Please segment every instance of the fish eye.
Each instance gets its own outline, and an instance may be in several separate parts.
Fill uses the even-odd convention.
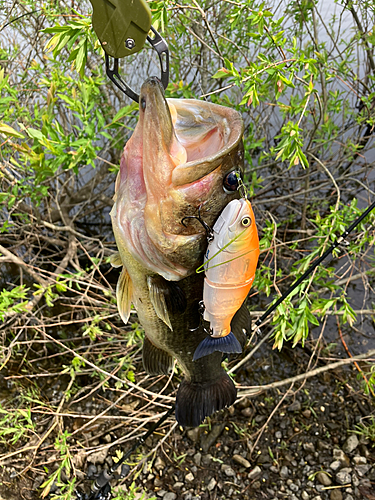
[[[141,100],[141,107],[143,111],[146,109],[146,101],[144,97],[142,97]]]
[[[241,223],[243,227],[249,227],[251,225],[252,221],[250,217],[246,216],[242,218]]]
[[[225,193],[230,194],[234,193],[238,189],[239,185],[239,180],[237,171],[233,170],[226,175],[223,181],[223,188]]]

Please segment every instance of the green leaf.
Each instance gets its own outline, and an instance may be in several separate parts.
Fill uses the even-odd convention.
[[[8,136],[11,136],[19,138],[24,139],[24,136],[20,133],[8,125],[0,122],[0,133],[2,133]]]
[[[37,139],[40,141],[44,140],[45,138],[45,137],[41,131],[36,129],[30,128],[28,128],[27,131],[28,135],[32,138]]]
[[[222,68],[220,69],[211,77],[217,79],[226,78],[230,76],[232,76],[233,73],[225,68]]]
[[[75,63],[77,72],[82,76],[83,76],[87,53],[87,42],[85,41],[80,48],[78,52],[77,57]]]

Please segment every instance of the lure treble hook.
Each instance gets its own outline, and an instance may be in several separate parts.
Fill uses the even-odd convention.
[[[214,234],[213,230],[201,217],[201,204],[198,209],[198,216],[186,216],[181,220],[181,224],[185,227],[187,228],[186,224],[183,222],[187,219],[194,219],[201,223],[201,224],[204,228],[205,229],[208,242],[211,242],[214,238]]]

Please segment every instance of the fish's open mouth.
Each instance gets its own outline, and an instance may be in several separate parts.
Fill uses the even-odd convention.
[[[243,132],[243,121],[235,110],[203,101],[188,99],[166,99],[171,113],[172,121],[177,140],[186,152],[186,160],[177,165],[172,174],[173,185],[178,186],[191,183],[200,179],[211,172],[219,166],[224,155],[230,154],[231,150],[235,149],[241,139]],[[233,158],[233,167],[237,167],[235,158]]]

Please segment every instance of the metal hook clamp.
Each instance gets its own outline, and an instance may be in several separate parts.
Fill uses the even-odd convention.
[[[165,90],[169,82],[169,56],[168,45],[162,36],[158,33],[156,29],[151,26],[150,29],[154,33],[154,37],[147,36],[147,40],[158,54],[161,70],[161,74],[160,79]],[[120,90],[134,101],[139,103],[139,96],[121,77],[119,73],[118,58],[114,58],[113,68],[110,67],[110,57],[106,52],[105,56],[106,66],[106,73],[109,78]]]

